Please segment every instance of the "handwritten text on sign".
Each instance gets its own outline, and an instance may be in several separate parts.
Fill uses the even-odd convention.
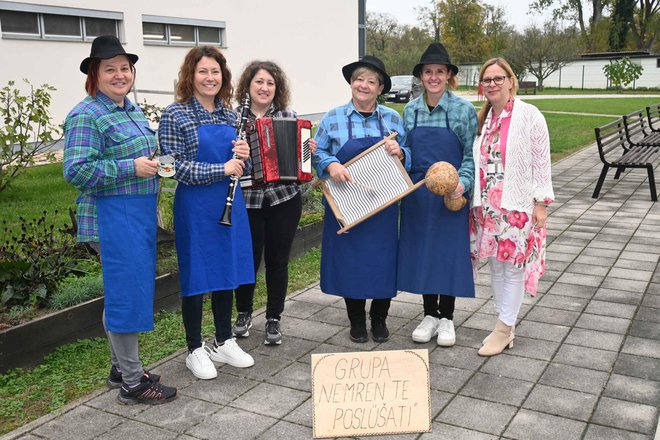
[[[312,354],[312,384],[314,437],[336,437],[356,435],[374,435],[394,433],[428,432],[431,428],[430,415],[428,350],[411,350],[318,354]]]

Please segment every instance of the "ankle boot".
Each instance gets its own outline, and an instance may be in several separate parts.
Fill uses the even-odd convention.
[[[483,347],[477,352],[481,356],[494,356],[500,354],[506,348],[512,348],[514,336],[513,331],[513,326],[508,326],[498,319],[495,329],[487,339]]]
[[[389,331],[386,325],[386,317],[371,317],[371,325],[372,339],[376,342],[380,343],[385,342],[389,339],[390,335]]]
[[[485,337],[482,342],[482,345],[485,345],[487,340],[492,336],[495,331],[494,329],[490,334]],[[515,337],[515,325],[513,325],[512,328],[512,335],[513,333]]]
[[[368,341],[368,335],[366,327],[366,322],[356,323],[351,322],[350,338],[353,342],[360,343],[364,343]]]

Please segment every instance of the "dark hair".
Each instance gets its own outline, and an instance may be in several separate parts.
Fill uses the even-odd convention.
[[[220,101],[225,107],[230,107],[233,88],[231,81],[231,73],[227,65],[226,59],[218,48],[211,46],[200,46],[191,49],[187,54],[180,69],[178,82],[176,88],[176,98],[178,102],[188,102],[194,95],[194,84],[195,70],[198,64],[203,57],[208,57],[213,59],[218,62],[221,70],[222,80],[221,88],[215,99],[216,102]]]
[[[479,76],[479,82],[483,79],[484,72],[489,67],[493,65],[497,65],[503,69],[511,80],[512,81],[511,96],[515,96],[518,89],[518,80],[509,63],[503,58],[491,58],[482,65]],[[477,117],[478,121],[477,127],[479,136],[480,135],[486,118],[492,106],[487,99],[478,113]]]
[[[290,98],[290,91],[287,78],[284,72],[276,63],[269,61],[263,61],[257,60],[251,62],[246,66],[241,75],[236,88],[234,96],[239,105],[244,95],[249,92],[251,82],[261,68],[268,72],[273,78],[275,82],[275,95],[273,99],[273,104],[276,111],[287,110]]]
[[[100,65],[102,60],[98,58],[93,58],[89,64],[87,78],[85,84],[85,89],[88,95],[95,98],[98,91],[98,81],[99,77]],[[130,58],[126,57],[128,61],[130,67],[133,74],[133,83],[135,80],[135,75],[136,71],[134,63],[132,62]]]

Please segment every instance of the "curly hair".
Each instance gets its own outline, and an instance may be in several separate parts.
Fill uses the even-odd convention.
[[[483,80],[484,73],[487,68],[493,65],[497,65],[503,69],[512,82],[511,95],[513,98],[516,94],[519,86],[518,84],[518,80],[509,63],[503,58],[491,58],[482,65],[479,76],[479,81]],[[477,117],[478,121],[478,134],[480,135],[486,118],[492,106],[487,99],[486,101],[478,113]]]
[[[232,78],[226,59],[218,48],[211,46],[201,46],[193,48],[188,52],[180,69],[179,74],[179,79],[176,88],[176,97],[177,101],[182,103],[189,102],[194,95],[194,86],[195,70],[197,65],[203,57],[213,58],[220,66],[222,78],[222,82],[220,90],[215,98],[216,104],[219,100],[225,107],[230,108],[231,104],[231,98],[233,91],[233,87],[231,82]]]
[[[240,103],[244,95],[249,92],[251,82],[258,72],[262,69],[268,72],[273,78],[275,82],[275,95],[273,99],[273,104],[276,111],[282,111],[288,108],[290,97],[290,90],[287,77],[283,71],[276,63],[269,61],[264,61],[256,60],[251,62],[244,68],[237,85],[234,96],[235,100]]]

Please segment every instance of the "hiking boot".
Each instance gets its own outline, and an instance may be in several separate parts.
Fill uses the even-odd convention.
[[[123,384],[120,389],[117,398],[119,403],[127,405],[132,405],[140,403],[152,405],[156,405],[168,402],[176,398],[177,390],[173,387],[169,387],[153,381],[145,375],[141,379],[141,383],[133,387]]]
[[[364,343],[368,341],[368,335],[366,327],[366,323],[362,323],[358,324],[351,324],[350,335],[351,341],[358,343]]]
[[[217,345],[217,341],[214,341],[213,348],[205,347],[209,357],[213,361],[221,363],[225,363],[238,368],[244,368],[254,366],[254,360],[252,356],[242,350],[236,342],[234,338],[230,338],[221,345]]]
[[[251,318],[251,314],[247,313],[239,312],[235,323],[232,328],[232,335],[238,337],[249,337],[249,330],[252,326]]]
[[[390,334],[388,329],[386,325],[386,318],[372,318],[371,325],[372,339],[376,342],[380,343],[389,340]]]
[[[121,387],[123,383],[121,371],[114,365],[112,365],[110,372],[107,379],[107,384],[110,388],[117,389]],[[160,382],[160,375],[153,373],[151,373],[145,370],[143,374],[156,383]]]
[[[271,318],[266,321],[265,327],[265,338],[264,345],[280,345],[282,341],[282,335],[280,331],[280,323],[278,319]]]

